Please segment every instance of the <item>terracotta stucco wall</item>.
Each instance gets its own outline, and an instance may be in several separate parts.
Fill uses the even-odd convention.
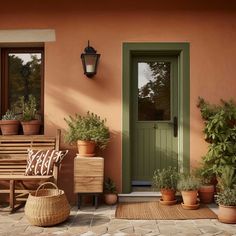
[[[234,98],[236,87],[235,73],[236,39],[236,7],[232,1],[227,1],[227,5],[221,5],[221,1],[208,1],[207,5],[204,1],[193,4],[186,1],[173,1],[165,2],[148,0],[143,2],[139,1],[93,1],[82,3],[78,1],[58,1],[54,0],[46,1],[13,1],[1,1],[0,8],[0,29],[35,29],[50,28],[56,30],[56,42],[46,43],[45,48],[45,126],[46,134],[53,134],[57,127],[65,130],[66,126],[63,119],[69,115],[78,112],[84,114],[88,109],[108,119],[107,123],[113,133],[108,149],[103,154],[105,161],[105,172],[107,176],[111,176],[121,189],[121,139],[122,111],[122,42],[190,42],[190,78],[191,132],[190,145],[191,165],[195,165],[206,151],[206,145],[203,140],[202,129],[202,123],[199,112],[196,107],[197,97],[201,96],[213,102],[218,102],[220,98]],[[86,78],[83,74],[80,55],[86,45],[88,38],[101,55],[97,77],[91,80]],[[74,196],[72,191],[73,181],[73,158],[76,148],[70,147],[73,151],[64,163],[61,178],[61,182],[71,200]]]

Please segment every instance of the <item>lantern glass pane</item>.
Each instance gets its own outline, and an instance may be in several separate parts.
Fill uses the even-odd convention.
[[[94,55],[85,55],[84,58],[85,58],[86,72],[91,73],[91,72],[95,72],[96,70],[96,66],[97,56],[96,54]]]

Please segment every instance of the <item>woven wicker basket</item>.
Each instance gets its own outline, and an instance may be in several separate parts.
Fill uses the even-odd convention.
[[[64,191],[59,189],[54,183],[48,182],[44,182],[46,183],[41,184],[35,192],[30,193],[25,206],[25,215],[28,220],[32,225],[41,226],[51,226],[62,222],[66,220],[70,213],[70,207],[66,198]],[[55,189],[41,189],[46,185],[51,185],[55,187]]]

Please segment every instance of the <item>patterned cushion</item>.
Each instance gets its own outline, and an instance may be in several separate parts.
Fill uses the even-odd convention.
[[[27,164],[26,168],[25,175],[52,175],[53,173],[53,169],[54,165],[60,163],[65,156],[68,152],[68,151],[45,150],[36,150],[28,149],[28,155]]]

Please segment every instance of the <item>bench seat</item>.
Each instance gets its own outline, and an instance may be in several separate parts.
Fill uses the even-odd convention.
[[[57,130],[56,136],[34,135],[18,135],[6,136],[0,135],[0,181],[9,181],[9,189],[0,189],[0,193],[9,193],[10,205],[11,211],[14,211],[24,204],[30,191],[34,191],[34,189],[29,189],[26,184],[26,182],[36,182],[39,184],[46,181],[51,181],[57,184],[58,179],[59,165],[54,165],[53,174],[44,176],[26,176],[25,172],[27,161],[28,149],[30,148],[34,150],[55,150],[59,151],[60,139],[60,130]]]

